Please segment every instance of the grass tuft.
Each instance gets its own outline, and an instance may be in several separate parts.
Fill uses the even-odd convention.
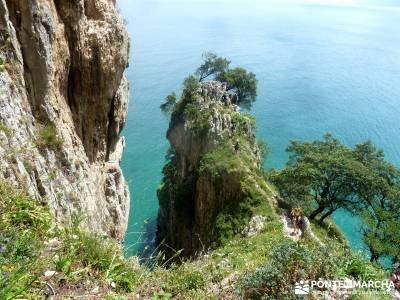
[[[63,140],[58,136],[56,128],[53,124],[46,124],[39,132],[39,136],[36,141],[36,146],[41,150],[50,149],[56,151],[60,151],[63,144]]]

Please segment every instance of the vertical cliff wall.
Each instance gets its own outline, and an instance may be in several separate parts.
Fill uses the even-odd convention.
[[[125,140],[119,136],[126,120],[129,87],[123,72],[128,65],[129,39],[122,19],[116,9],[115,0],[0,0],[0,177],[16,186],[27,188],[33,197],[48,202],[56,219],[63,221],[76,214],[84,218],[84,223],[92,230],[105,233],[120,240],[126,230],[129,207],[129,192],[119,165]]]

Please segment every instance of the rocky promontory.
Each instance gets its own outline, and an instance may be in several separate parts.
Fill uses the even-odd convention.
[[[254,134],[255,128],[255,121],[253,117],[240,111],[234,100],[235,95],[229,92],[225,83],[217,81],[201,82],[190,90],[185,87],[180,100],[176,104],[173,110],[167,136],[170,143],[169,160],[165,166],[163,183],[158,192],[160,206],[157,237],[158,243],[163,244],[169,256],[182,249],[183,256],[191,256],[210,247],[220,244],[227,236],[242,232],[250,219],[258,202],[262,200],[262,196],[265,183],[261,177],[261,153]]]

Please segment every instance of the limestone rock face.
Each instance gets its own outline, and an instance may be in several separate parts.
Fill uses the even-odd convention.
[[[232,95],[228,92],[224,83],[212,81],[202,83],[198,90],[189,95],[183,95],[182,99],[178,102],[172,115],[167,137],[171,145],[170,160],[165,167],[163,183],[158,192],[160,207],[158,219],[157,242],[166,244],[165,251],[168,257],[175,254],[169,249],[183,250],[183,256],[193,256],[212,245],[216,219],[220,212],[230,205],[236,205],[247,197],[247,193],[243,186],[243,181],[247,174],[251,174],[253,170],[260,170],[260,153],[253,130],[251,117],[239,112],[238,107],[231,102]]]
[[[199,118],[190,118],[181,119],[177,122],[172,122],[167,133],[167,137],[170,142],[172,147],[182,154],[182,158],[186,161],[184,165],[196,167],[201,155],[214,147],[219,141],[224,133],[231,134],[234,129],[231,118],[231,112],[235,111],[239,108],[230,102],[230,96],[226,91],[226,84],[216,81],[212,81],[203,83],[197,92],[196,104],[193,109],[198,110],[198,114],[203,114],[203,128],[204,134],[199,134]],[[220,110],[216,103],[227,108],[226,112]]]
[[[56,0],[0,0],[0,56],[4,62],[0,73],[0,177],[17,186],[28,190],[32,196],[48,202],[57,221],[69,220],[75,214],[81,216],[89,229],[106,234],[121,240],[126,229],[129,207],[129,192],[119,165],[125,140],[119,136],[126,120],[129,86],[123,72],[128,65],[129,39],[122,19],[115,8],[115,0],[76,0],[72,1]]]

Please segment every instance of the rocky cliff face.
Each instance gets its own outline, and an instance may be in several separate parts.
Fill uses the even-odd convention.
[[[163,183],[158,192],[160,206],[157,237],[158,243],[165,243],[167,256],[172,256],[174,252],[183,249],[184,256],[191,256],[202,250],[206,250],[218,237],[218,223],[223,223],[223,212],[228,209],[232,222],[227,222],[231,226],[236,214],[243,212],[240,207],[250,195],[245,185],[245,180],[260,171],[260,151],[253,132],[254,126],[254,118],[241,113],[236,105],[231,104],[231,96],[226,90],[226,85],[216,81],[204,83],[195,91],[190,94],[184,91],[182,98],[175,106],[167,136],[171,146],[169,163],[165,166]],[[232,230],[237,232],[241,230],[233,225]],[[239,216],[239,219],[248,219],[249,216]]]
[[[118,239],[122,238],[126,229],[129,203],[129,192],[119,165],[125,141],[119,136],[126,118],[129,87],[123,73],[128,64],[129,40],[123,21],[116,9],[114,0],[77,0],[73,1],[53,0],[0,0],[0,55],[2,63],[0,73],[0,177],[17,186],[27,188],[33,197],[48,202],[57,220],[67,220],[74,214],[82,216],[86,225],[92,230],[104,233]]]

